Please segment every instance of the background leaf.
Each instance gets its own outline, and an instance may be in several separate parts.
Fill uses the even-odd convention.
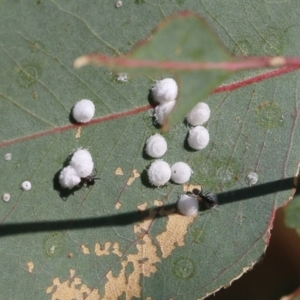
[[[212,116],[207,126],[211,136],[211,144],[200,153],[187,150],[184,142],[188,129],[183,123],[176,126],[166,135],[169,147],[165,160],[172,164],[178,161],[187,161],[194,170],[192,183],[201,183],[205,190],[218,191],[221,201],[219,208],[190,218],[179,216],[170,208],[158,209],[161,205],[175,203],[183,187],[171,184],[164,188],[155,189],[146,185],[144,169],[152,162],[143,156],[144,142],[156,129],[148,112],[148,93],[155,79],[146,77],[131,79],[126,83],[117,81],[114,74],[105,69],[89,67],[75,71],[72,66],[74,59],[84,53],[99,52],[109,55],[125,54],[140,40],[148,36],[161,20],[179,10],[188,9],[201,14],[208,22],[231,53],[237,55],[284,55],[299,56],[298,34],[299,18],[291,2],[281,2],[191,1],[123,1],[123,6],[117,10],[112,1],[13,1],[3,0],[0,4],[0,56],[2,68],[0,86],[1,141],[0,146],[2,176],[0,182],[1,191],[11,193],[11,201],[1,203],[1,268],[3,273],[0,289],[6,298],[66,299],[77,298],[89,299],[127,297],[162,299],[172,298],[200,298],[228,284],[247,270],[261,257],[268,242],[275,209],[287,201],[290,191],[265,194],[267,183],[295,175],[299,159],[298,150],[298,71],[229,92],[211,95],[206,102],[211,106]],[[90,148],[101,181],[89,190],[80,189],[63,201],[55,183],[55,178],[70,152],[81,146]],[[72,221],[66,230],[49,231],[50,222],[44,231],[22,235],[22,224],[29,222],[76,220],[120,215],[145,209],[153,207],[145,221],[121,226],[109,226],[104,222],[97,228],[87,228],[72,230]],[[83,128],[78,139],[78,126],[70,126],[69,115],[74,103],[83,98],[92,99],[96,106],[96,123]],[[248,190],[247,201],[233,201],[236,193],[221,193],[248,186],[247,175],[254,170],[259,179],[257,188]],[[241,73],[231,76],[227,83],[233,83],[265,72],[261,70]],[[6,225],[20,223],[20,232],[4,236]],[[20,184],[25,180],[31,180],[33,187],[29,192],[20,191]],[[4,159],[5,153],[13,153],[11,162]],[[123,118],[116,114],[124,112]]]

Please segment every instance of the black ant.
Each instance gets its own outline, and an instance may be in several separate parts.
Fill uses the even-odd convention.
[[[90,175],[84,178],[81,178],[81,185],[84,185],[85,183],[86,187],[87,188],[88,188],[93,185],[95,184],[95,180],[100,180],[100,177],[96,177],[96,175]]]
[[[190,194],[196,197],[198,201],[204,203],[205,207],[209,209],[214,207],[218,205],[217,197],[215,194],[208,192],[209,193],[205,193],[201,190],[195,188],[195,189],[192,190],[192,192],[187,192]]]

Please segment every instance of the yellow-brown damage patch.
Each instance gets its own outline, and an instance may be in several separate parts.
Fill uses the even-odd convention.
[[[124,173],[121,167],[118,167],[115,172],[115,174],[120,176],[124,175]]]
[[[115,249],[111,252],[113,253],[120,257],[122,256],[122,252],[120,250],[120,245],[117,241],[115,244],[114,242],[113,249]]]
[[[132,299],[133,297],[140,298],[141,296],[142,287],[140,284],[140,279],[145,276],[149,277],[157,271],[155,264],[161,261],[157,253],[157,247],[153,243],[151,237],[148,235],[144,235],[143,239],[138,241],[136,247],[139,253],[135,254],[129,254],[124,261],[121,262],[122,268],[118,276],[116,278],[110,270],[106,276],[108,280],[105,286],[105,295],[103,299],[116,299],[121,296],[125,291],[126,299]],[[133,272],[126,278],[126,269],[129,264],[133,264]]]
[[[34,268],[34,264],[33,261],[31,261],[27,263],[29,273],[33,273],[32,272]]]
[[[146,209],[148,205],[146,202],[142,204],[137,207],[139,211],[143,211],[146,210]]]
[[[90,250],[89,249],[86,245],[82,244],[81,246],[80,244],[80,247],[83,253],[86,254],[90,254]]]
[[[76,133],[75,138],[80,138],[81,136],[82,131],[82,127],[80,126],[79,126]]]
[[[127,184],[128,185],[130,186],[135,180],[136,178],[140,177],[140,174],[135,168],[132,172],[132,176],[128,179]]]
[[[85,300],[100,300],[100,295],[98,289],[90,289],[87,285],[83,284],[81,279],[79,277],[75,277],[75,270],[70,269],[70,278],[64,282],[60,282],[60,278],[55,278],[53,281],[53,285],[48,287],[46,290],[46,294],[52,294],[52,300],[64,300],[68,299]]]
[[[168,257],[177,246],[184,246],[185,244],[184,238],[188,231],[189,225],[194,222],[194,221],[197,216],[183,216],[178,214],[174,214],[175,209],[168,210],[170,211],[161,210],[160,214],[168,216],[168,219],[166,231],[157,236],[156,238],[159,243],[164,258]]]
[[[88,294],[87,300],[102,299],[109,300],[123,297],[127,299],[138,298],[142,297],[142,286],[141,281],[143,277],[151,277],[154,273],[158,271],[157,263],[161,262],[161,258],[158,254],[158,248],[157,243],[148,233],[153,221],[159,210],[159,208],[151,208],[147,217],[141,222],[133,226],[133,231],[140,236],[136,241],[136,247],[133,251],[138,253],[125,255],[120,262],[121,266],[119,273],[115,276],[111,270],[106,274],[107,282],[104,287],[105,294],[100,296],[98,290],[91,291],[86,285],[83,285],[80,278],[75,278],[75,271],[72,269],[71,279],[61,283],[59,278],[54,279],[53,285],[48,288],[47,293],[52,293],[52,299],[82,299],[83,292]],[[184,239],[190,224],[194,221],[196,217],[190,217],[174,214],[175,208],[167,211],[162,208],[160,208],[160,214],[168,217],[166,231],[156,237],[161,249],[164,258],[169,256],[176,247],[185,245]],[[95,244],[95,254],[98,256],[115,254],[119,257],[123,256],[119,243],[106,242],[101,248],[100,242]],[[140,211],[147,209],[147,202],[138,206]],[[153,203],[159,206],[163,204],[158,200]]]
[[[112,253],[113,253],[120,257],[122,256],[122,252],[120,250],[120,244],[117,242],[116,242],[112,245],[112,243],[110,242],[106,242],[103,250],[100,243],[96,243],[95,246],[95,254],[98,256],[109,255]],[[113,249],[110,253],[110,249],[111,246],[111,244]]]
[[[158,200],[154,200],[154,205],[159,207],[163,205],[163,201]]]
[[[155,216],[157,212],[157,210],[152,208],[152,209],[149,210],[149,216],[142,221],[141,223],[134,225],[134,232],[137,233],[143,233],[147,232],[150,226],[153,221],[153,219]]]
[[[95,246],[95,253],[97,256],[108,255],[110,254],[109,249],[112,243],[110,242],[106,242],[104,246],[104,248],[103,250],[100,243],[96,243]]]
[[[193,189],[197,189],[202,190],[202,186],[200,185],[184,184],[183,187],[183,191],[186,192],[192,192]]]
[[[116,209],[120,209],[122,205],[119,201],[118,201],[115,206]]]

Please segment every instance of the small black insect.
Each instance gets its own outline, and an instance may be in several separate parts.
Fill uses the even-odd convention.
[[[81,179],[81,184],[84,185],[85,183],[86,187],[87,188],[88,188],[93,185],[95,184],[95,180],[100,180],[100,177],[96,177],[96,175],[90,175],[86,177]]]
[[[197,197],[198,201],[204,203],[205,207],[209,209],[210,208],[212,208],[218,205],[217,197],[215,194],[208,192],[209,193],[205,193],[201,190],[197,189],[193,189],[191,194]]]

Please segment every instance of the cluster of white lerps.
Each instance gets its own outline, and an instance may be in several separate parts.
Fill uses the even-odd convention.
[[[175,80],[171,78],[165,78],[165,79],[157,81],[152,88],[152,94],[154,101],[158,103],[154,111],[155,120],[158,124],[163,125],[174,107],[176,103],[176,99],[178,94],[178,88],[177,84]],[[210,114],[210,109],[208,105],[203,102],[199,102],[193,109],[186,117],[188,123],[192,126],[195,126],[189,132],[188,142],[190,147],[196,150],[200,150],[204,148],[208,145],[209,141],[209,134],[207,129],[201,125],[208,121]]]
[[[153,86],[151,91],[152,91],[153,100],[159,104],[155,107],[155,109],[154,114],[156,122],[161,125],[163,125],[176,103],[176,99],[178,94],[178,88],[177,84],[175,80],[171,78],[165,78],[165,79],[157,81],[154,86]]]
[[[181,184],[188,182],[193,172],[191,168],[184,162],[177,162],[172,167],[166,162],[160,159],[153,162],[148,170],[149,182],[155,186],[163,186],[170,180],[176,183]],[[155,120],[158,124],[163,125],[176,103],[176,99],[178,94],[178,87],[176,81],[171,78],[166,78],[156,82],[152,89],[152,94],[153,98],[158,104],[154,111]],[[189,135],[187,140],[190,147],[196,150],[204,149],[208,144],[210,139],[208,131],[205,127],[201,126],[210,119],[210,107],[205,103],[200,101],[186,117],[187,122],[194,127],[189,130]],[[147,139],[145,150],[148,155],[155,158],[163,157],[167,150],[167,144],[165,139],[160,134],[156,134]],[[199,200],[190,195],[182,195],[177,203],[178,209],[183,215],[192,215],[198,212],[199,206]]]
[[[65,167],[61,172],[59,176],[59,181],[60,185],[64,188],[68,188],[70,189],[77,185],[81,182],[82,178],[86,178],[92,174],[94,168],[94,164],[90,152],[86,149],[79,149],[74,152],[74,153],[71,159],[69,166]]]
[[[191,169],[187,164],[183,162],[177,162],[171,167],[166,161],[159,159],[152,163],[148,171],[149,182],[155,186],[162,186],[166,184],[170,179],[174,182],[180,184],[186,183],[190,178],[193,173]],[[148,138],[146,142],[145,150],[147,154],[151,157],[156,158],[162,157],[166,153],[167,149],[167,143],[164,137],[157,133]]]
[[[148,170],[148,175],[149,181],[152,185],[157,186],[162,186],[166,184],[171,179],[174,183],[183,184],[188,182],[193,172],[191,168],[186,163],[182,162],[178,162],[173,164],[171,168],[168,163],[161,159],[157,159],[150,166]]]

